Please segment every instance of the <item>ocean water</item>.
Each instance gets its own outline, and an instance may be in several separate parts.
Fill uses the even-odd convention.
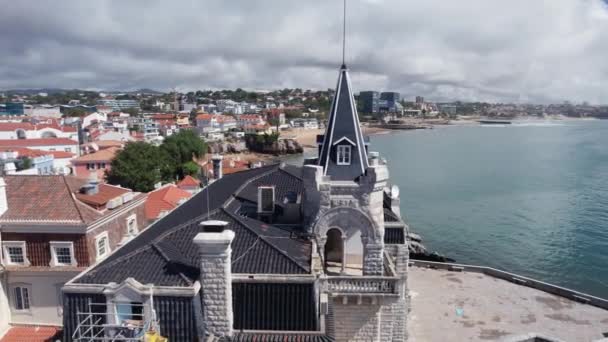
[[[398,185],[401,191],[401,210],[412,230],[420,234],[427,248],[455,259],[460,263],[490,266],[603,297],[608,299],[608,121],[555,121],[496,126],[450,126],[428,130],[410,131],[372,136],[370,150],[379,152],[388,162],[392,183]],[[296,163],[302,157],[290,160]]]
[[[489,126],[447,127],[421,131],[411,131],[372,137],[371,150],[379,151],[388,161],[391,181],[401,189],[401,209],[412,229],[422,235],[424,244],[430,249],[454,258],[457,262],[490,266],[603,297],[608,299],[608,121],[560,121],[549,123],[530,123],[495,127]]]

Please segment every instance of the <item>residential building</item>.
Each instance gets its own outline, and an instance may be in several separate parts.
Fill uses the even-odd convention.
[[[376,113],[379,111],[378,104],[379,99],[380,101],[380,96],[379,92],[375,91],[363,91],[359,93],[359,99],[361,106],[361,111],[364,113]]]
[[[154,221],[166,215],[192,196],[191,192],[184,190],[173,184],[168,184],[160,188],[149,193],[145,203],[145,213],[147,221]]]
[[[216,132],[225,132],[237,128],[237,122],[234,117],[228,115],[212,114],[200,114],[196,116],[196,125],[200,135],[201,134]]]
[[[1,250],[0,267],[4,273],[0,278],[0,287],[4,290],[0,295],[0,322],[6,318],[11,326],[18,330],[18,326],[61,326],[64,313],[62,306],[61,288],[65,282],[95,263],[105,258],[122,243],[133,237],[145,226],[144,205],[146,194],[135,193],[128,189],[98,183],[93,180],[86,181],[67,176],[6,176],[0,179],[0,230]]]
[[[201,186],[201,182],[197,179],[189,175],[186,175],[185,177],[176,184],[179,189],[187,191],[192,194],[194,194],[200,191]]]
[[[56,105],[46,105],[42,104],[44,105],[39,105],[33,106],[30,116],[33,117],[58,118],[57,119],[61,118],[62,115],[60,106]]]
[[[77,158],[71,160],[73,175],[80,178],[86,178],[90,177],[91,173],[95,173],[98,179],[104,179],[107,171],[111,170],[111,162],[122,148],[113,146],[111,147],[105,148],[91,153],[82,155]]]
[[[140,104],[137,100],[123,99],[125,100],[109,99],[101,99],[97,101],[98,106],[99,105],[106,106],[111,108],[115,111],[119,111],[130,108],[140,108]]]
[[[236,116],[236,119],[237,127],[242,129],[246,126],[250,126],[265,125],[266,123],[262,116],[257,114],[244,114]]]
[[[9,122],[0,122],[0,139],[29,139],[52,138],[64,138],[78,140],[78,132],[75,127],[67,126],[61,126],[53,122],[51,123]]]
[[[319,128],[319,124],[317,119],[313,118],[297,118],[290,121],[290,126],[296,128],[313,129],[317,129]]]
[[[56,173],[54,162],[54,157],[53,153],[69,153],[67,152],[48,152],[23,148],[0,148],[0,162],[2,165],[2,171],[7,175],[16,174],[50,175]],[[26,169],[18,171],[16,169],[17,165],[22,165],[26,158],[28,159],[31,165]]]
[[[359,100],[362,113],[373,113],[373,114],[381,112],[401,112],[403,109],[400,103],[400,94],[396,92],[384,92],[380,93],[375,91],[364,91],[359,93]]]
[[[66,138],[41,138],[37,139],[6,139],[0,140],[0,148],[4,148],[11,147],[15,148],[19,147],[23,147],[36,150],[49,151],[53,152],[56,151],[62,151],[72,153],[76,156],[80,155],[78,141],[73,140]]]

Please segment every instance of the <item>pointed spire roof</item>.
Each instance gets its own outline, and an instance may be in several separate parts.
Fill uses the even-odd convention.
[[[364,174],[365,170],[368,166],[367,153],[354,99],[347,67],[343,64],[340,70],[336,90],[329,115],[328,122],[322,145],[319,152],[318,165],[322,166],[324,170],[324,174],[330,176],[332,180],[355,180],[360,176]],[[350,159],[346,165],[343,160],[339,164],[337,155],[338,147],[342,145],[346,145],[350,146]]]

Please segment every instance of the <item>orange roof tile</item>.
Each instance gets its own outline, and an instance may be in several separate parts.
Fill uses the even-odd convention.
[[[0,342],[40,342],[51,341],[53,337],[55,337],[61,329],[59,327],[45,326],[27,326],[15,326],[11,327],[7,333],[0,339]]]
[[[88,162],[95,161],[107,162],[111,162],[119,151],[120,151],[120,147],[110,147],[108,148],[99,150],[99,151],[81,156],[72,160],[72,163],[75,164]]]
[[[196,187],[200,186],[200,181],[189,175],[186,175],[183,179],[178,182],[177,185],[179,188],[188,187]]]
[[[173,210],[179,203],[182,200],[190,198],[192,195],[188,192],[179,188],[171,184],[149,193],[145,203],[145,214],[147,219],[152,220],[157,219],[162,212]]]
[[[44,138],[40,139],[4,139],[0,140],[0,146],[4,147],[9,146],[17,147],[40,146],[46,146],[69,145],[78,145],[78,141],[73,140],[65,138]]]
[[[108,184],[99,184],[98,187],[98,193],[93,195],[88,195],[79,193],[75,194],[76,198],[81,201],[88,204],[96,206],[103,206],[109,201],[126,193],[131,192],[130,189],[120,187]]]

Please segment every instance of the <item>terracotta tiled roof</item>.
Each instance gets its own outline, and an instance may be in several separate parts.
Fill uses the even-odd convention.
[[[151,116],[151,119],[154,120],[174,120],[176,119],[176,115],[172,114],[166,114],[158,113],[160,114],[155,114]]]
[[[40,139],[4,139],[0,140],[0,147],[12,146],[17,147],[40,146],[46,146],[69,145],[78,145],[78,141],[73,140],[66,138],[44,138]]]
[[[121,148],[115,147],[108,147],[110,148],[103,149],[96,152],[84,155],[74,159],[72,161],[73,164],[89,162],[94,161],[106,162],[110,162],[115,156],[120,149]]]
[[[189,175],[187,175],[181,180],[177,183],[177,185],[179,188],[186,187],[196,187],[200,186],[200,181]]]
[[[168,185],[149,193],[145,205],[145,210],[146,218],[150,220],[156,219],[164,211],[170,211],[176,207],[181,200],[190,198],[192,195],[188,192],[179,188],[174,185]]]
[[[18,156],[25,156],[31,158],[39,157],[41,156],[52,155],[56,159],[71,158],[76,155],[73,153],[62,151],[47,151],[30,149],[25,147],[0,147],[0,152],[18,152]]]
[[[51,341],[54,336],[61,330],[59,327],[43,326],[13,326],[0,340],[0,342],[40,342]]]
[[[96,206],[103,206],[109,201],[115,198],[131,191],[130,189],[120,187],[107,184],[100,184],[98,187],[98,193],[93,195],[89,195],[77,193],[76,198],[85,203],[90,204]]]
[[[34,126],[30,123],[24,122],[0,122],[0,131],[5,131],[3,132],[10,131],[14,131],[18,129],[29,130],[33,130]]]
[[[46,128],[51,128],[59,130],[65,132],[77,132],[77,129],[75,127],[67,126],[61,126],[55,123],[49,123],[33,124],[29,122],[0,122],[0,131],[14,131],[18,129],[22,129],[27,131],[30,130],[40,130]]]
[[[4,177],[6,185],[8,209],[0,218],[0,222],[50,224],[58,223],[79,225],[91,222],[100,217],[101,213],[97,212],[76,200],[73,196],[65,176],[43,176],[9,175]]]
[[[50,152],[38,150],[35,150],[23,147],[0,147],[0,152],[17,152],[19,157],[25,156],[26,157],[33,158],[53,154]]]
[[[227,115],[213,114],[201,114],[197,115],[196,120],[209,120],[214,119],[218,121],[219,122],[223,122],[232,121],[236,122],[235,118],[231,116]]]
[[[48,153],[53,155],[55,159],[71,158],[75,156],[75,154],[73,153],[62,151],[49,151]]]
[[[100,149],[110,147],[121,147],[126,143],[121,141],[115,140],[99,140],[97,141],[92,142],[97,145]]]

